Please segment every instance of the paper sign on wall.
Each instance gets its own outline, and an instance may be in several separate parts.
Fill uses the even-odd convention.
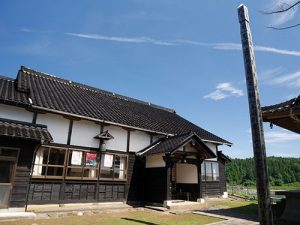
[[[95,167],[96,167],[97,163],[96,159],[97,155],[96,153],[86,153],[86,166]]]
[[[72,165],[81,165],[82,163],[82,152],[80,151],[72,151],[72,155],[71,162]]]
[[[104,157],[104,167],[112,167],[113,165],[113,155],[105,154]]]

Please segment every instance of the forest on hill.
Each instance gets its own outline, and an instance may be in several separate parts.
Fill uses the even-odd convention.
[[[279,186],[287,184],[296,182],[300,182],[300,158],[295,158],[273,157],[268,157],[267,160],[269,181],[272,186]],[[255,167],[253,158],[248,158],[246,159],[232,159],[232,161],[226,165],[226,172],[227,182],[231,185],[236,185],[255,186]]]

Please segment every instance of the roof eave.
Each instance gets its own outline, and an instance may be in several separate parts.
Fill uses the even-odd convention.
[[[101,119],[98,119],[91,117],[84,116],[72,113],[62,111],[58,110],[52,109],[47,108],[34,105],[32,105],[32,108],[46,112],[70,116],[77,118],[93,121],[107,124],[120,126],[124,128],[134,129],[151,133],[163,135],[171,135],[163,132],[155,131],[143,128],[136,127],[128,125],[118,123],[105,120]]]

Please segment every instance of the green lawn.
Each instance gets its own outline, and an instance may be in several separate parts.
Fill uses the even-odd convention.
[[[300,182],[294,182],[296,183],[285,184],[281,186],[273,186],[269,189],[274,190],[300,190]]]
[[[129,212],[107,213],[103,213],[91,215],[75,216],[70,216],[59,218],[44,219],[32,220],[25,220],[10,222],[0,222],[0,225],[30,225],[34,224],[41,225],[106,225],[133,225],[137,224],[156,225],[199,225],[211,223],[221,221],[221,219],[195,214],[181,214],[177,215],[158,212],[150,211],[127,211]]]
[[[257,205],[257,201],[236,200],[226,200],[228,201],[223,201],[210,203],[211,206],[216,206],[223,207],[227,210],[229,210],[236,213],[245,214],[256,215],[258,210]]]

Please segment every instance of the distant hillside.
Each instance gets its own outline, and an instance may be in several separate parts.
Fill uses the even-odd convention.
[[[267,157],[268,173],[271,186],[279,186],[290,183],[296,182],[300,182],[300,158],[294,158],[272,157]],[[231,185],[243,185],[250,186],[255,185],[254,158],[248,158],[246,159],[232,159],[232,162],[226,165],[226,170],[227,182]]]

